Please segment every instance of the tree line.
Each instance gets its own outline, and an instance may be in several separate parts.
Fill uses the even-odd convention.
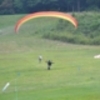
[[[99,11],[100,9],[100,0],[0,0],[0,14],[13,14],[28,13],[40,11],[48,11],[53,10],[53,11],[57,10],[55,11],[71,12],[89,11]]]

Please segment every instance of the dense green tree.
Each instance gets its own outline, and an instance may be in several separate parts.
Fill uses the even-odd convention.
[[[14,13],[13,4],[13,0],[0,0],[0,14],[9,14],[10,12],[10,14]]]
[[[14,9],[16,13],[22,13],[26,12],[25,1],[26,0],[13,0]]]
[[[86,0],[87,5],[88,5],[87,9],[92,10],[99,10],[100,8],[100,0]]]
[[[29,13],[39,11],[45,11],[43,10],[47,11],[52,10],[61,11],[70,12],[75,11],[75,12],[79,11],[94,10],[100,10],[100,0],[0,0],[0,14],[6,14],[21,13]]]

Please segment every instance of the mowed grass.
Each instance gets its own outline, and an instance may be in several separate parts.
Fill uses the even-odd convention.
[[[34,34],[38,30],[44,29],[45,25],[49,28],[52,24],[54,25],[56,21],[55,19],[51,19],[55,21],[50,23],[50,21],[46,22],[49,23],[46,25],[45,23],[42,27],[42,23],[46,20],[47,21],[48,19],[43,19],[35,20],[33,25],[32,22],[31,22],[24,25],[18,34],[14,34],[14,30],[13,30],[15,22],[10,19],[12,21],[9,26],[5,21],[5,25],[3,29],[1,26],[2,33],[1,31],[0,38],[0,100],[100,100],[100,68],[100,59],[94,59],[94,56],[100,53],[100,46],[78,45],[70,44],[57,41],[42,39]],[[55,63],[51,66],[51,70],[47,70],[47,66],[46,61],[50,59]],[[2,91],[3,87],[5,86],[7,82],[10,82],[10,86],[3,92]],[[43,56],[43,59],[41,63],[38,62],[38,58],[39,54]],[[32,25],[35,26],[34,30],[32,29]],[[15,17],[16,20],[20,17]],[[39,23],[40,27],[37,27]],[[40,36],[40,33],[36,33],[39,34]]]

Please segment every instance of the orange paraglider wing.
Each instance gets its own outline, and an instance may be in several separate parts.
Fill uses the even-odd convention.
[[[72,16],[70,14],[62,13],[64,12],[50,11],[45,11],[43,12],[38,12],[30,14],[27,15],[19,20],[18,21],[15,26],[15,32],[17,33],[22,24],[23,24],[29,20],[41,17],[54,17],[63,19],[68,21],[72,23],[75,27],[76,29],[78,25],[78,24],[77,20]]]

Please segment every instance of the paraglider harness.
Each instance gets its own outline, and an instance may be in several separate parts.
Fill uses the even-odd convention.
[[[47,69],[50,70],[50,68],[53,63],[53,62],[49,60],[47,61],[48,67]]]

